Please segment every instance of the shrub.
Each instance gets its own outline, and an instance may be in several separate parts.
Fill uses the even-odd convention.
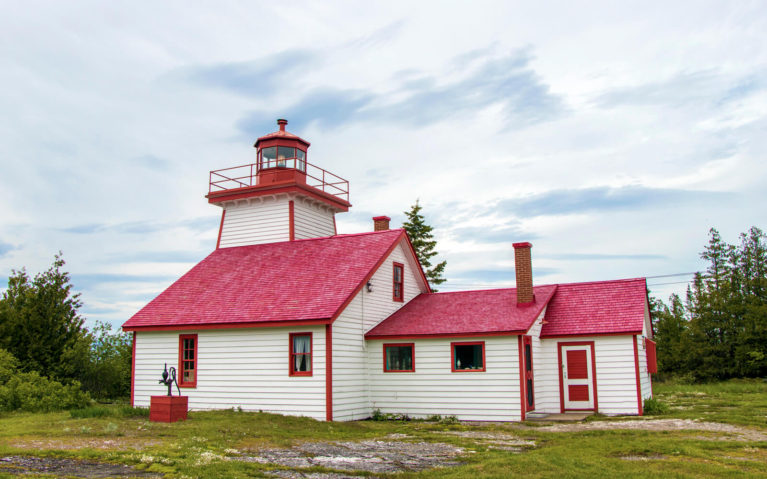
[[[669,406],[655,398],[650,398],[645,400],[643,408],[643,415],[661,415],[667,413],[669,410]]]
[[[0,385],[4,384],[11,379],[11,377],[18,373],[18,361],[11,353],[4,349],[0,348]]]
[[[90,395],[81,391],[79,382],[75,381],[68,385],[64,385],[59,382],[41,376],[35,371],[26,373],[18,373],[12,376],[4,384],[0,385],[0,411],[13,411],[17,410],[33,412],[45,412],[86,406],[91,403]]]

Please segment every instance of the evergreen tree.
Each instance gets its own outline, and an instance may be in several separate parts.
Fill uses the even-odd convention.
[[[8,282],[8,287],[0,300],[0,347],[5,349],[18,359],[22,371],[38,371],[41,375],[59,379],[75,379],[87,368],[90,342],[87,332],[83,328],[83,320],[78,311],[81,306],[78,294],[73,294],[68,274],[61,269],[65,263],[60,254],[55,256],[54,264],[46,271],[30,278],[24,269],[20,271],[13,270]]]
[[[407,232],[420,263],[431,286],[433,292],[438,291],[432,287],[443,283],[447,280],[443,277],[444,270],[446,265],[446,260],[432,266],[431,259],[438,254],[435,250],[436,244],[436,240],[433,239],[432,226],[425,223],[423,215],[420,213],[422,209],[418,199],[415,204],[411,207],[410,211],[406,211],[407,221],[403,223],[403,227]]]

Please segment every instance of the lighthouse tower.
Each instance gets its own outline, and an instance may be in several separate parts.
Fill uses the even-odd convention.
[[[310,143],[286,130],[287,120],[277,120],[279,130],[261,137],[256,141],[257,157],[256,163],[223,169],[210,172],[209,192],[206,197],[210,203],[223,208],[217,248],[223,248],[336,235],[335,213],[349,211],[349,182],[306,161]]]

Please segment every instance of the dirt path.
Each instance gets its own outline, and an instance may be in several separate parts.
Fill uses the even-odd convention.
[[[597,421],[581,423],[570,423],[536,427],[522,426],[526,429],[530,430],[554,432],[571,432],[595,430],[636,430],[659,431],[675,431],[690,430],[722,433],[722,440],[751,441],[767,441],[767,433],[753,428],[725,424],[685,419],[649,419],[645,420],[619,421]]]

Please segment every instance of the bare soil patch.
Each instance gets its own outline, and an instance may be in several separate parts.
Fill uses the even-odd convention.
[[[463,448],[441,443],[386,441],[366,441],[332,442],[318,442],[306,443],[287,449],[265,449],[257,451],[257,455],[242,455],[239,460],[278,465],[294,468],[307,468],[319,466],[344,471],[364,471],[368,473],[392,473],[404,471],[418,471],[431,468],[456,466],[460,464],[456,457],[464,452]],[[298,471],[271,471],[275,476],[291,478],[333,479],[343,477],[356,477],[352,475],[345,475],[302,472]]]
[[[571,432],[595,430],[618,430],[622,429],[633,430],[662,431],[673,431],[690,430],[722,433],[721,439],[739,441],[767,441],[767,433],[751,428],[720,423],[683,419],[649,419],[647,420],[621,421],[597,421],[573,424],[559,424],[548,426],[535,427],[535,431],[566,432]]]
[[[159,478],[161,475],[140,471],[130,466],[60,458],[48,458],[28,456],[6,456],[0,458],[0,473],[16,475],[39,474],[45,474],[57,476],[92,478],[122,478],[126,477]]]
[[[33,450],[70,450],[89,449],[112,450],[140,450],[146,447],[158,444],[161,441],[131,438],[69,438],[65,440],[55,439],[31,439],[19,442],[9,443],[8,445],[15,448]]]

